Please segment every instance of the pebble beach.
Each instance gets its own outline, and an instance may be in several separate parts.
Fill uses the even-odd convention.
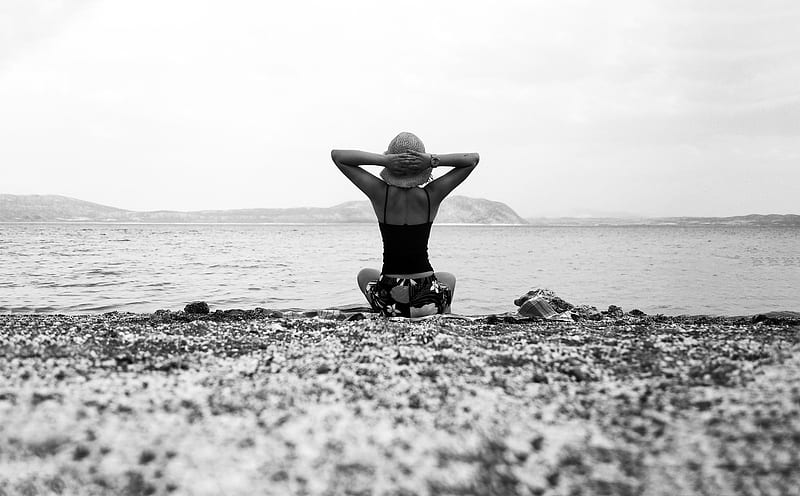
[[[417,321],[386,319],[360,311],[280,312],[259,309],[195,314],[161,311],[151,314],[114,313],[98,315],[0,315],[0,494],[151,495],[347,494],[356,495],[657,495],[800,494],[800,314],[788,312],[744,317],[677,317],[610,312],[570,321],[545,321],[510,314],[477,316],[437,316]]]

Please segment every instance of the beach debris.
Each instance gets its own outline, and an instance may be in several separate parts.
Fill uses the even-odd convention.
[[[552,290],[544,288],[536,288],[528,292],[515,300],[514,299],[514,304],[520,308],[526,300],[538,297],[542,298],[558,313],[562,313],[575,307],[570,303],[557,296]]]
[[[189,314],[208,314],[210,310],[208,304],[203,301],[196,301],[188,304],[184,307],[184,311]]]
[[[518,313],[523,316],[528,317],[558,320],[571,321],[572,317],[570,311],[574,306],[556,295],[552,290],[546,289],[538,288],[528,292],[515,300],[514,301],[515,305],[519,306]]]
[[[557,313],[551,305],[543,298],[537,296],[524,301],[518,310],[519,314],[524,316],[548,319],[556,315]]]
[[[590,320],[601,320],[603,317],[602,313],[595,307],[588,305],[578,305],[571,310],[572,314],[580,318]]]

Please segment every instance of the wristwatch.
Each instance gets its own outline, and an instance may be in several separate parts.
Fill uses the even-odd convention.
[[[430,166],[433,167],[437,167],[439,164],[440,160],[437,154],[431,154],[430,162]]]

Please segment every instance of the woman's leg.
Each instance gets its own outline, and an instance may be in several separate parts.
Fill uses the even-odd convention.
[[[435,272],[435,276],[437,280],[444,284],[448,286],[451,292],[451,295],[455,295],[454,294],[456,283],[456,277],[452,273],[446,272]]]
[[[452,273],[446,272],[435,272],[435,276],[437,280],[446,285],[447,285],[450,290],[451,294],[451,303],[454,298],[454,295],[456,283],[456,277]],[[450,306],[445,308],[445,313],[450,313]]]
[[[357,283],[360,290],[366,299],[366,287],[369,282],[376,281],[379,279],[380,273],[378,270],[370,268],[364,268],[358,273],[357,278]]]

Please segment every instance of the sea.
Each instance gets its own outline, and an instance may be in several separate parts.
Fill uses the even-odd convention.
[[[355,283],[357,271],[365,267],[381,268],[381,238],[376,224],[277,225],[273,224],[154,224],[0,223],[0,313],[55,313],[152,312],[159,309],[180,310],[190,301],[204,300],[214,309],[316,309],[366,304]],[[776,310],[800,310],[800,229],[791,227],[694,225],[684,226],[540,226],[434,225],[429,246],[430,260],[436,270],[452,272],[457,278],[452,312],[469,315],[515,311],[514,299],[534,288],[548,288],[570,303],[591,305],[603,310],[611,304],[652,314],[681,315],[747,315]]]

